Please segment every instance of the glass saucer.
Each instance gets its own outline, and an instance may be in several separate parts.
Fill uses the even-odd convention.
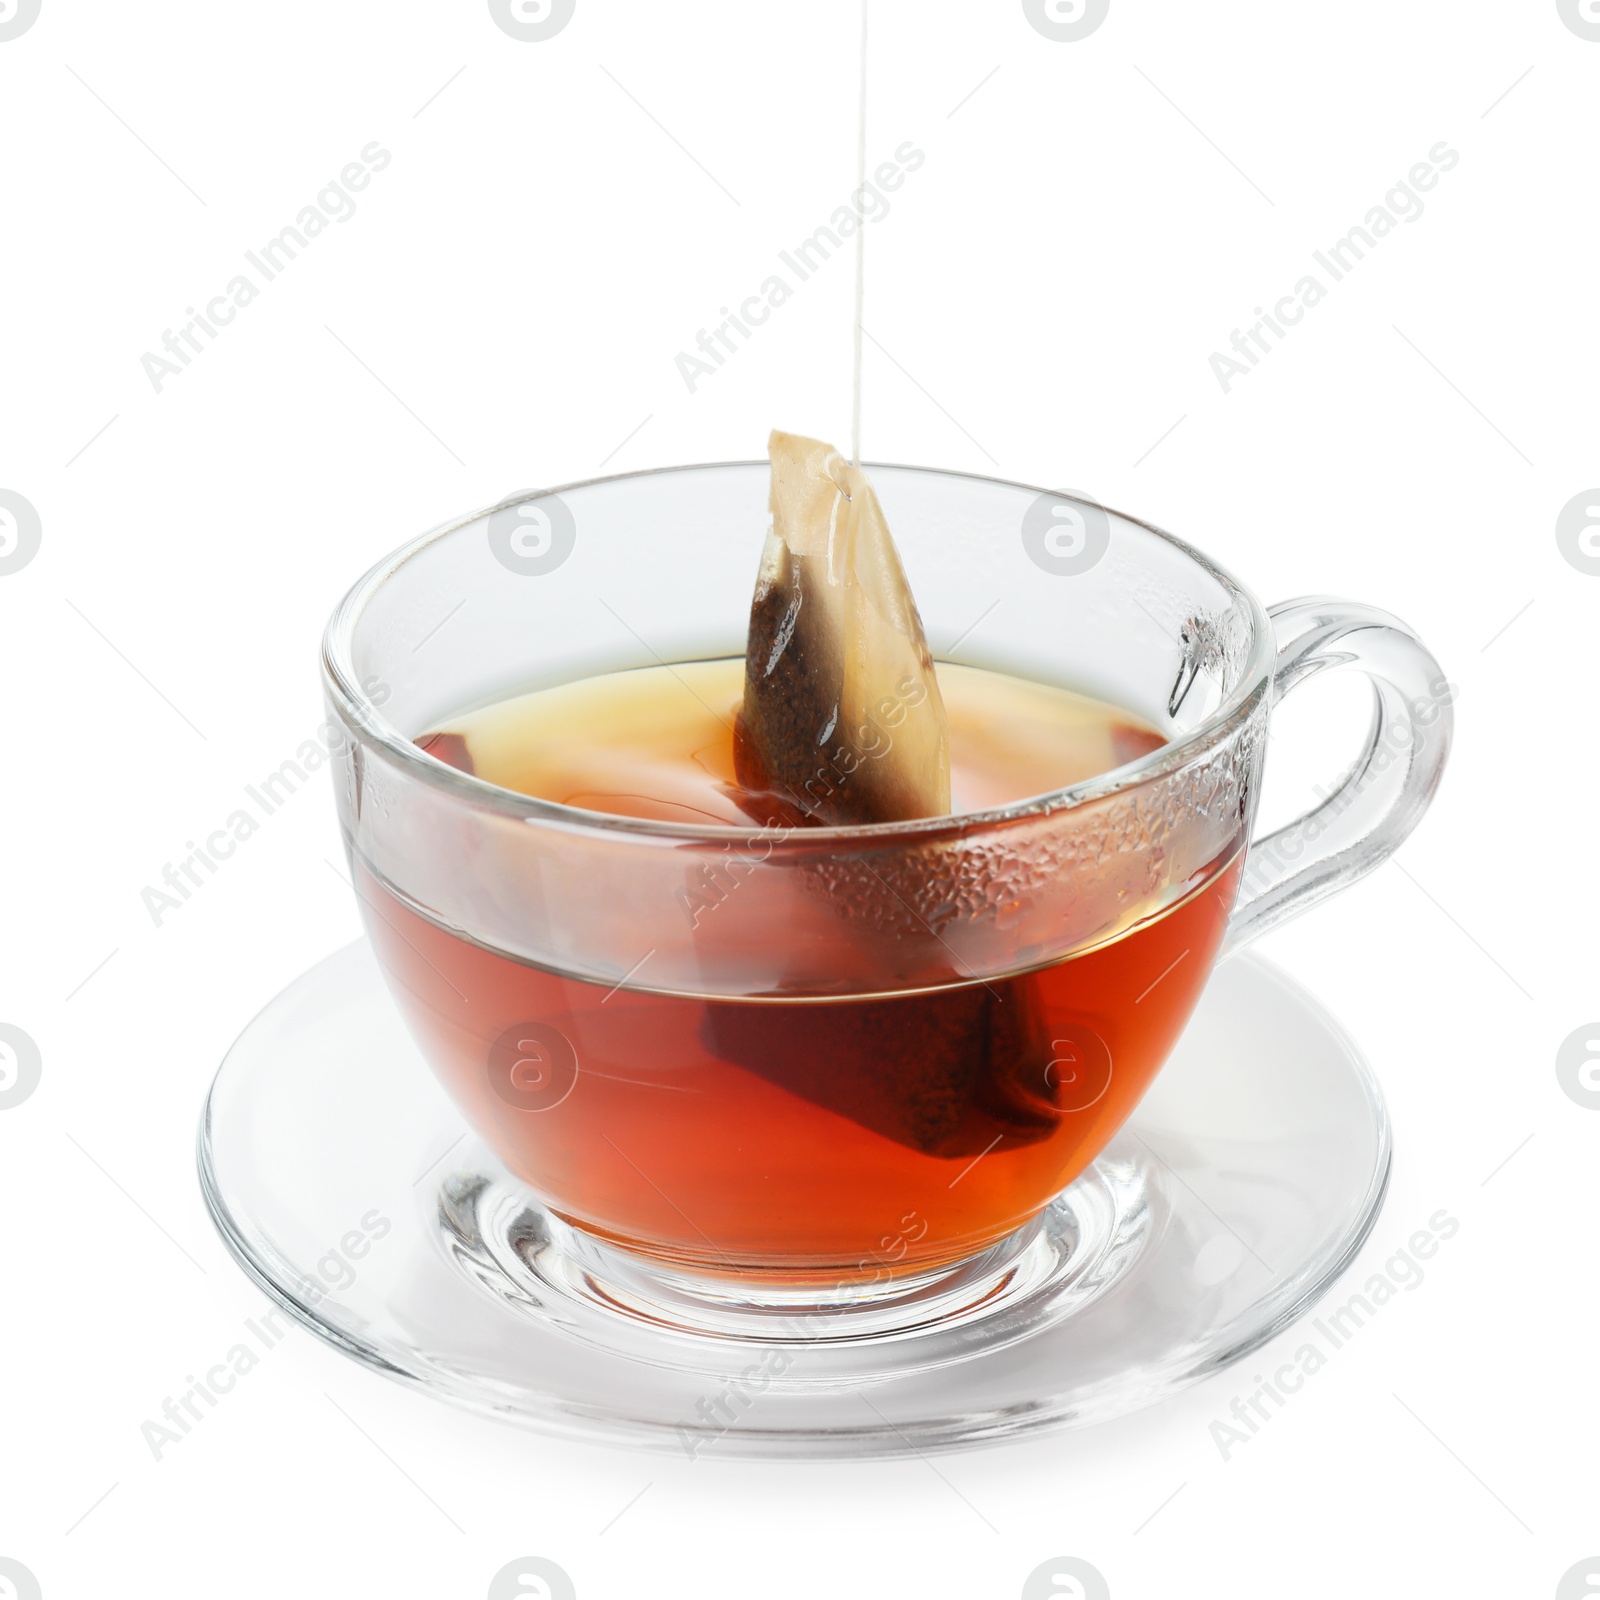
[[[220,1067],[202,1116],[198,1159],[205,1198],[228,1249],[271,1297],[322,1338],[380,1371],[464,1406],[557,1433],[706,1454],[830,1458],[929,1453],[1108,1419],[1146,1405],[1243,1357],[1304,1314],[1352,1259],[1374,1223],[1386,1188],[1392,1147],[1382,1096],[1366,1064],[1336,1023],[1298,987],[1261,958],[1242,954],[1219,967],[1174,1055],[1108,1151],[1029,1228],[944,1277],[902,1285],[859,1309],[742,1303],[686,1294],[547,1212],[468,1132],[410,1041],[364,940],[329,956],[290,985],[249,1024]]]

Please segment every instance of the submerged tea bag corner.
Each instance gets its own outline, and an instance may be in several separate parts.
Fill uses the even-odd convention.
[[[950,808],[949,746],[945,712],[926,639],[892,536],[868,476],[822,442],[774,430],[769,439],[772,524],[765,542],[750,615],[743,704],[739,719],[741,783],[805,819],[830,825],[893,822],[946,814]]]

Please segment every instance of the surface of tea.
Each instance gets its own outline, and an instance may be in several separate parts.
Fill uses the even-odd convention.
[[[938,884],[951,859],[940,844],[906,844],[877,862],[901,887],[871,873],[846,909],[826,851],[817,867],[771,859],[738,877],[741,970],[758,978],[733,995],[652,984],[651,950],[688,937],[718,972],[730,913],[649,899],[626,918],[614,957],[620,981],[601,982],[500,950],[438,923],[355,860],[369,930],[396,997],[441,1079],[503,1161],[570,1222],[694,1270],[791,1272],[801,1263],[851,1283],[946,1264],[1005,1236],[1036,1214],[1099,1153],[1164,1062],[1202,988],[1234,902],[1243,820],[1230,844],[1182,882],[1144,873],[1162,858],[1111,834],[1070,872],[1078,905],[1095,904],[1094,932],[1024,942],[1008,909],[984,924],[998,974],[978,983],[935,932],[931,965],[906,975],[904,937],[874,923],[873,895],[900,916],[908,883]],[[505,700],[457,719],[417,743],[494,784],[592,811],[749,829],[762,812],[735,783],[734,723],[744,664],[737,659],[617,673]],[[946,663],[938,668],[949,719],[953,803],[960,812],[997,806],[1092,777],[1160,746],[1163,735],[1142,720],[1077,694]],[[790,977],[801,947],[848,991],[822,994]],[[488,872],[484,893],[507,893]]]
[[[736,778],[735,726],[744,688],[744,659],[730,658],[611,673],[512,698],[460,717],[418,743],[440,758],[507,789],[589,810],[687,824],[749,827],[769,821],[768,796],[750,796]],[[1094,777],[1161,747],[1165,735],[1130,713],[1073,692],[990,671],[942,662],[937,669],[949,722],[952,812],[964,813],[1002,806]],[[875,729],[881,748],[895,739],[892,705]],[[826,782],[828,753],[819,752],[818,771]]]

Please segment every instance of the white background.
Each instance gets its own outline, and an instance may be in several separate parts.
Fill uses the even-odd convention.
[[[194,1117],[216,1063],[246,1019],[296,974],[357,932],[324,773],[159,929],[139,893],[315,727],[320,626],[353,577],[411,534],[516,488],[662,464],[760,455],[768,426],[847,435],[850,268],[825,270],[693,395],[673,358],[843,201],[853,183],[856,7],[586,0],[552,41],[517,43],[477,4],[44,4],[36,25],[0,48],[0,483],[39,509],[42,550],[0,585],[0,676],[5,684],[0,1018],[38,1041],[43,1082],[0,1121],[0,1553],[29,1566],[45,1595],[481,1595],[500,1566],[525,1553],[559,1561],[581,1595],[1018,1595],[1028,1572],[1057,1554],[1093,1561],[1116,1596],[1553,1595],[1565,1570],[1600,1550],[1592,1460],[1595,1165],[1600,1116],[1561,1093],[1554,1052],[1596,1014],[1593,683],[1600,583],[1557,552],[1558,511],[1599,479],[1594,138],[1600,55],[1545,1],[1425,5],[1119,0],[1090,39],[1050,43],[1012,1],[874,6],[872,160],[912,138],[928,157],[869,235],[865,454],[1085,489],[1198,542],[1270,601],[1319,590],[1384,604],[1421,631],[1458,687],[1458,747],[1435,809],[1395,863],[1264,946],[1348,1025],[1388,1090],[1399,1142],[1393,1191],[1346,1295],[1442,1206],[1460,1235],[1252,1441],[1224,1462],[1208,1431],[1259,1363],[1123,1422],[981,1453],[864,1466],[757,1466],[560,1444],[461,1415],[358,1368],[298,1330],[159,1464],[139,1429],[265,1305],[214,1237],[192,1175]],[[373,139],[393,154],[349,220],[330,228],[159,395],[139,362]],[[1269,358],[1225,395],[1207,361],[1444,139],[1461,162]],[[1344,767],[1352,734],[1345,697],[1308,694],[1276,741],[1278,808]]]

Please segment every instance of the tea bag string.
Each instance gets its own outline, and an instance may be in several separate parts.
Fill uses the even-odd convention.
[[[865,216],[856,229],[852,412],[852,463],[859,469],[861,459],[860,440],[863,331]],[[867,140],[866,136],[867,84],[868,0],[861,0],[858,127],[858,186],[855,196],[856,206],[860,208],[866,190],[867,174]]]

